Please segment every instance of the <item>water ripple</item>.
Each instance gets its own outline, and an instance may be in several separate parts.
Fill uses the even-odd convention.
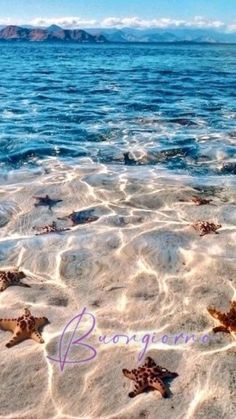
[[[236,116],[235,99],[235,82],[236,46],[221,45],[133,45],[119,46],[31,45],[22,44],[18,45],[1,45],[0,130],[0,166],[19,167],[26,164],[37,164],[39,159],[55,156],[62,159],[89,156],[93,161],[109,164],[124,164],[123,153],[129,152],[143,165],[163,165],[172,170],[194,175],[221,174],[231,175],[235,173],[235,120]]]

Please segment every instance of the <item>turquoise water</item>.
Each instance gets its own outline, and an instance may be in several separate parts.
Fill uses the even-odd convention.
[[[236,108],[235,74],[236,66],[236,45],[118,45],[80,46],[33,44],[5,44],[0,46],[1,50],[0,59],[1,76],[0,97],[0,158],[1,170],[11,167],[39,164],[39,159],[55,156],[60,159],[77,159],[88,155],[93,161],[109,164],[124,164],[123,152],[131,152],[131,161],[146,165],[160,165],[181,173],[200,174],[236,174],[235,153],[236,132],[235,128]]]

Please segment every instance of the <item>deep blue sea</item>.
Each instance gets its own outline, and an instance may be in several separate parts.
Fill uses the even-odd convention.
[[[55,156],[59,159],[79,159],[86,156],[94,161],[107,164],[125,164],[122,153],[129,152],[128,164],[160,165],[177,172],[197,175],[220,174],[227,174],[231,175],[236,173],[235,147],[236,143],[236,45],[195,45],[191,44],[129,45],[95,45],[89,46],[30,44],[0,44],[0,65],[1,76],[0,91],[0,164],[1,170],[11,167],[18,168],[24,165],[37,165],[41,159]]]

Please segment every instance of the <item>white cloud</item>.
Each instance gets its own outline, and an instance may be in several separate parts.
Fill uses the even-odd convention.
[[[12,25],[16,24],[16,21],[14,19],[7,17],[3,18],[0,18],[0,25]]]
[[[174,19],[166,18],[144,19],[134,16],[121,18],[113,17],[108,17],[102,20],[98,21],[94,19],[86,19],[76,16],[67,16],[69,17],[49,18],[38,17],[28,21],[19,21],[8,18],[0,19],[0,25],[16,24],[21,25],[26,24],[36,26],[48,26],[54,24],[58,25],[64,28],[90,28],[94,27],[109,28],[120,28],[127,27],[143,29],[154,28],[166,29],[171,28],[189,28],[225,30],[226,31],[236,31],[236,23],[234,23],[227,25],[223,22],[219,20],[212,20],[201,16],[197,16],[189,20]]]
[[[229,33],[230,32],[236,32],[236,23],[231,23],[233,24],[228,25],[227,29]]]
[[[121,27],[143,28],[162,28],[174,26],[179,26],[184,23],[184,21],[178,20],[173,20],[165,18],[159,19],[146,20],[138,18],[139,17],[132,17],[120,18],[110,17],[105,19],[99,24],[103,27],[116,27],[123,28]]]
[[[216,29],[225,28],[226,26],[222,21],[216,20],[211,20],[200,16],[197,16],[193,19],[189,21],[186,21],[184,26],[190,27],[203,28],[209,28]]]
[[[89,20],[83,19],[79,17],[62,17],[58,18],[36,18],[29,22],[29,24],[36,26],[51,26],[49,25],[55,24],[64,28],[87,27],[92,27],[97,25],[95,24],[100,24],[95,20]]]

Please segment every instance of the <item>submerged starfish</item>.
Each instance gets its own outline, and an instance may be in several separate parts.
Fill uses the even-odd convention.
[[[137,161],[135,159],[131,158],[130,157],[130,153],[128,152],[124,152],[126,153],[123,153],[124,160],[124,164],[127,165],[136,165],[137,163]]]
[[[221,332],[229,333],[234,332],[236,332],[236,301],[232,301],[231,304],[230,309],[228,313],[223,313],[219,311],[214,308],[208,308],[208,312],[209,312],[211,316],[218,320],[221,324],[221,326],[214,327],[213,329],[214,333]]]
[[[200,232],[200,236],[203,236],[212,232],[216,233],[214,234],[220,234],[216,231],[222,227],[222,225],[220,224],[216,224],[212,222],[204,221],[197,221],[197,222],[193,224],[193,228],[197,231]]]
[[[42,235],[52,233],[60,233],[65,231],[69,231],[71,229],[69,228],[61,228],[57,227],[57,224],[54,220],[51,225],[47,225],[42,227],[33,227],[34,230],[38,230],[38,234],[37,232],[36,235]]]
[[[144,392],[149,389],[158,390],[164,398],[168,397],[168,390],[163,380],[169,378],[174,378],[178,376],[178,374],[174,372],[171,372],[166,369],[156,365],[155,361],[151,358],[147,357],[143,366],[140,367],[131,371],[124,369],[122,371],[125,376],[126,377],[134,381],[135,381],[135,386],[134,391],[129,393],[129,397],[133,398],[139,394]]]
[[[202,205],[206,205],[211,203],[212,201],[212,199],[208,199],[202,198],[198,196],[192,196],[191,201],[195,203],[195,204],[199,206]]]
[[[44,326],[50,322],[46,317],[36,317],[32,316],[29,309],[25,308],[23,315],[17,318],[13,319],[0,319],[0,329],[13,332],[13,336],[11,340],[6,344],[6,347],[9,348],[13,346],[26,339],[30,338],[34,340],[39,343],[45,343],[38,329]]]
[[[35,196],[33,198],[39,201],[33,205],[36,207],[41,206],[48,206],[50,210],[51,210],[53,206],[58,205],[56,204],[62,202],[62,200],[60,199],[51,199],[48,194],[45,197]]]
[[[18,286],[25,287],[29,287],[31,286],[20,281],[27,276],[21,271],[15,270],[13,271],[0,271],[0,292],[2,292],[7,288],[10,286]]]
[[[93,215],[93,211],[94,213],[95,209],[87,209],[89,210],[84,210],[76,212],[73,212],[67,216],[66,216],[62,218],[57,218],[60,220],[70,219],[72,221],[73,225],[83,224],[93,222],[98,220],[100,218],[97,216]]]

